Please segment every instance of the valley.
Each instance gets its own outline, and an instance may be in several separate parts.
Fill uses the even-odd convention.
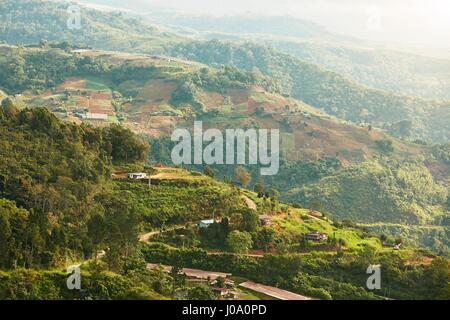
[[[124,5],[124,11],[101,7],[96,1],[81,7],[83,27],[78,30],[67,28],[67,5],[61,1],[7,0],[0,3],[0,300],[401,300],[450,300],[450,132],[449,61],[387,49],[382,44],[333,33],[314,23],[290,17],[206,16],[176,15],[174,10],[136,13],[135,3]],[[179,147],[173,132],[184,132],[193,145],[177,155],[190,161],[174,161],[173,152]],[[81,290],[71,290],[66,284],[68,267],[80,266]],[[367,286],[370,267],[382,266],[382,288],[373,290]],[[226,132],[255,132],[256,139],[237,139],[236,153]],[[273,133],[265,151],[261,152],[261,132]],[[216,129],[214,153],[204,131]],[[204,161],[203,155],[208,146],[211,158],[223,161]],[[263,156],[272,162],[254,164]]]

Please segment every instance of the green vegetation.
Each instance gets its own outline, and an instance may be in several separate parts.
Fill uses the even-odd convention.
[[[81,277],[82,281],[81,286],[82,290],[68,290],[66,285],[67,273],[58,270],[40,271],[28,269],[18,269],[16,270],[4,272],[0,270],[0,300],[10,299],[15,300],[105,300],[113,299],[114,300],[120,299],[131,300],[157,300],[166,299],[163,295],[156,293],[149,282],[158,280],[159,275],[146,274],[138,279],[127,277],[109,272],[83,272]]]
[[[251,247],[252,246],[252,242],[251,235],[248,233],[244,231],[243,232],[236,230],[232,231],[232,233],[231,231],[226,240],[226,244],[230,251],[230,252],[239,253],[247,253]]]
[[[279,204],[276,190],[265,191],[262,197],[248,191],[244,194],[254,200],[260,213],[273,214],[271,226],[261,226],[256,212],[245,208],[242,191],[232,186],[218,182],[202,174],[174,168],[154,168],[157,178],[152,179],[152,185],[137,181],[132,182],[118,178],[109,180],[114,165],[123,168],[138,168],[142,166],[144,145],[128,131],[115,125],[101,129],[64,123],[42,108],[18,110],[9,99],[2,103],[1,118],[2,159],[7,159],[0,168],[1,178],[0,222],[1,246],[0,267],[7,270],[1,273],[0,297],[28,299],[151,299],[169,298],[216,299],[208,287],[200,286],[189,287],[176,272],[168,274],[159,269],[151,271],[145,269],[145,263],[138,249],[142,249],[146,261],[173,265],[177,268],[186,266],[231,272],[239,276],[323,299],[375,299],[385,296],[396,298],[441,298],[446,296],[445,277],[449,274],[444,263],[436,256],[430,266],[419,265],[412,270],[404,267],[407,257],[400,256],[415,254],[411,249],[395,253],[382,247],[378,239],[362,230],[331,223],[321,215]],[[387,264],[391,292],[370,293],[363,289],[367,260]],[[65,291],[62,273],[58,270],[68,262],[85,261],[83,268],[85,289],[75,293]],[[182,245],[186,249],[174,249],[161,244],[138,245],[139,232],[144,228],[162,229],[156,239]],[[262,258],[218,253],[211,256],[197,246],[243,252],[256,248],[275,252]],[[324,243],[306,243],[302,236],[313,229],[325,233],[330,237]],[[198,231],[191,224],[212,214],[223,221]],[[405,280],[418,284],[411,290],[405,290]],[[410,176],[399,170],[399,177],[408,184]],[[100,260],[96,254],[105,249],[105,256]],[[37,268],[56,271],[33,271]],[[403,171],[411,172],[409,167]]]
[[[362,222],[374,222],[378,221],[411,223],[418,224],[429,222],[437,216],[445,214],[448,191],[445,187],[435,182],[428,169],[419,163],[409,162],[394,164],[385,164],[374,162],[370,162],[351,167],[334,176],[328,177],[317,182],[289,192],[286,197],[289,201],[299,203],[309,207],[313,201],[319,201],[323,204],[326,211],[332,214],[335,219],[349,219]]]
[[[141,207],[140,211],[144,221],[148,223],[150,228],[160,228],[164,226],[177,225],[184,224],[206,218],[211,218],[213,214],[227,216],[234,208],[239,207],[239,200],[237,191],[230,187],[221,185],[212,180],[208,180],[201,182],[186,181],[163,181],[150,187],[143,183],[139,184],[130,182],[115,182],[114,187],[114,191],[118,194],[126,195],[128,199]]]
[[[439,114],[447,118],[449,107],[449,102],[439,102],[404,96],[396,95],[391,93],[362,86],[337,74],[268,47],[248,42],[242,43],[221,42],[216,40],[205,42],[195,42],[176,45],[168,51],[171,55],[201,62],[213,66],[232,65],[245,70],[259,69],[262,73],[271,77],[280,84],[283,92],[296,98],[310,105],[324,110],[329,114],[356,122],[369,122],[381,127],[407,119],[414,120],[411,138],[420,138],[435,142],[447,142],[450,138],[449,126],[444,126],[434,115]]]
[[[427,79],[411,69],[411,80],[396,85],[397,71],[393,66],[383,82],[365,77],[366,72],[378,68],[380,53],[369,54],[343,49],[339,51],[295,46],[288,49],[299,57],[315,52],[321,53],[307,62],[263,45],[246,42],[189,42],[121,14],[83,9],[82,30],[66,28],[66,4],[25,0],[1,2],[0,39],[18,46],[0,44],[0,270],[0,299],[218,299],[209,286],[189,284],[179,270],[184,267],[231,272],[237,276],[323,299],[449,299],[449,262],[449,235],[450,191],[449,102],[397,95],[355,83],[346,76],[371,86],[411,94]],[[280,170],[277,176],[260,177],[258,166],[187,166],[194,171],[149,164],[170,163],[170,134],[175,127],[191,127],[193,119],[203,120],[205,128],[280,128],[281,136]],[[82,263],[84,289],[76,293],[65,290],[65,266]],[[368,263],[383,265],[383,290],[371,292],[364,288]],[[448,97],[445,79],[420,91],[422,95]],[[146,261],[174,265],[172,272],[159,268],[147,270]],[[291,33],[325,33],[311,24],[304,29],[292,28]],[[89,47],[154,54],[144,55],[79,49]],[[127,180],[130,171],[147,173],[152,179]],[[253,22],[253,31],[280,33]],[[349,71],[345,56],[362,63]],[[415,58],[405,64],[442,63]],[[88,113],[102,115],[109,120],[86,119]],[[215,219],[212,224],[197,226],[201,219]],[[300,23],[288,19],[281,30]],[[417,246],[432,249],[434,253],[416,250]],[[310,61],[344,74],[327,71]],[[429,146],[429,141],[448,144]],[[148,237],[149,244],[137,241]],[[161,54],[192,60],[185,61]]]
[[[385,254],[377,253],[369,247],[359,255],[347,254],[333,255],[313,253],[306,255],[291,254],[283,255],[266,255],[261,258],[230,254],[210,254],[200,249],[179,249],[161,244],[156,243],[143,246],[143,251],[147,261],[210,270],[219,270],[232,273],[262,283],[278,286],[285,289],[323,299],[380,299],[381,296],[399,299],[448,299],[449,266],[447,260],[442,258],[436,258],[430,266],[405,266],[406,259],[395,253]],[[383,266],[384,290],[379,290],[374,293],[368,292],[365,288],[367,261],[380,262]]]
[[[319,200],[335,218],[374,223],[381,221],[391,222],[434,223],[440,224],[437,217],[446,215],[447,192],[420,162],[411,167],[404,166],[400,172],[392,165],[374,162],[374,166],[356,164],[342,173],[341,157],[326,156],[315,160],[284,160],[288,153],[282,157],[280,172],[276,177],[264,177],[264,183],[280,190],[282,199],[309,207],[312,202]],[[136,81],[142,85],[157,78],[164,78],[166,82],[178,83],[177,88],[170,96],[171,101],[179,103],[178,108],[186,111],[185,115],[205,114],[206,121],[216,122],[219,116],[202,111],[204,107],[198,102],[198,92],[228,88],[244,88],[249,84],[257,81],[256,73],[245,73],[233,68],[224,68],[216,71],[208,68],[199,68],[178,63],[168,64],[151,61],[131,61],[111,65],[112,56],[104,55],[98,58],[90,58],[65,52],[60,49],[24,49],[8,47],[3,66],[9,65],[15,58],[23,62],[17,65],[23,70],[23,82],[13,82],[21,78],[5,77],[3,86],[12,92],[28,89],[42,90],[54,85],[66,76],[87,75],[85,83],[106,84],[119,88],[129,81]],[[424,156],[431,160],[433,157],[443,162],[447,161],[445,146],[432,148],[420,145],[411,147],[388,137],[373,141],[372,151],[384,156],[399,158],[404,157],[399,150],[407,148],[423,148]],[[115,162],[126,162],[142,156],[146,149],[127,143],[122,144],[123,148],[114,147],[116,136],[119,141],[131,139],[130,134],[115,125],[104,131],[111,143],[111,154]],[[258,167],[239,167],[237,172],[233,166],[217,166],[211,168],[217,178],[236,179],[242,186],[253,185],[258,179]],[[153,151],[150,156],[154,162],[166,162],[170,164],[170,150],[173,143],[164,137],[159,140],[151,140]],[[145,214],[147,221],[158,221],[158,227],[166,220],[177,223],[188,220],[181,217],[184,213],[176,208],[172,208],[165,213]],[[129,100],[124,98],[118,91],[113,91],[119,105],[117,110],[124,110]],[[189,95],[180,94],[179,88],[184,87],[183,83],[191,83]],[[292,150],[295,143],[288,139],[286,145],[283,137],[282,146],[283,150]],[[345,178],[349,183],[339,182],[338,186],[327,186],[328,181],[338,181]],[[200,209],[198,216],[206,217],[211,214]],[[186,105],[201,109],[187,111]],[[135,92],[132,98],[138,101],[139,95]],[[373,188],[378,185],[378,193],[374,193]],[[134,90],[139,92],[139,86],[133,85]],[[415,172],[415,176],[411,175],[409,171]],[[357,192],[356,185],[360,186]]]

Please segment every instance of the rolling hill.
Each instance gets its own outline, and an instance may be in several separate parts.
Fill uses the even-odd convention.
[[[364,71],[365,58],[377,61],[367,67],[377,71],[378,58],[335,49],[295,48],[291,53],[322,52],[314,64],[261,44],[246,42],[192,42],[119,12],[82,9],[82,29],[73,31],[66,27],[66,3],[25,0],[0,2],[0,40],[21,45],[0,44],[0,264],[0,299],[177,299],[206,300],[219,299],[213,283],[195,284],[178,271],[186,267],[232,273],[233,282],[255,281],[319,299],[449,299],[450,213],[450,157],[449,134],[450,110],[448,102],[426,100],[367,87],[348,79]],[[259,165],[188,165],[173,167],[170,154],[174,144],[169,137],[176,128],[192,129],[194,120],[202,120],[204,128],[280,129],[280,170],[275,176],[261,176]],[[275,37],[287,33],[294,37],[333,37],[320,27],[299,20],[270,18],[265,21],[278,26],[269,30],[264,24],[250,19],[245,27],[253,32],[272,32]],[[366,288],[368,263],[383,266],[383,290],[370,291]],[[83,291],[69,291],[64,284],[67,266],[81,265]],[[318,65],[332,69],[346,61],[346,54],[359,61],[360,68],[331,72]],[[244,32],[232,18],[223,18],[221,27],[237,32]],[[213,21],[193,22],[186,18],[191,27],[209,29]],[[241,298],[264,298],[236,286]],[[171,265],[166,271],[161,267],[149,268],[148,263]],[[392,84],[395,74],[385,80]]]

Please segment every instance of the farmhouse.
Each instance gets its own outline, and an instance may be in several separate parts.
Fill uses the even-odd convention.
[[[310,232],[304,235],[306,239],[316,241],[325,240],[329,237],[325,234],[321,233],[317,231],[312,231],[314,232]]]
[[[238,294],[234,291],[230,289],[226,288],[213,288],[212,290],[222,297],[222,298],[235,299],[237,298]]]
[[[136,172],[134,173],[128,173],[128,178],[133,179],[144,179],[148,176],[147,175],[146,173]]]
[[[225,288],[232,289],[235,287],[235,283],[234,281],[229,279],[225,279],[224,282]],[[216,284],[217,286],[218,281],[216,280],[212,280],[210,284],[215,286]]]

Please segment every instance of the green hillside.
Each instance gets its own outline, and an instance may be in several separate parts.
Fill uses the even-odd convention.
[[[183,291],[192,299],[200,298],[195,292],[205,289],[203,299],[217,299],[208,289],[187,286],[159,269],[146,270],[145,261],[175,264],[174,255],[156,244],[139,244],[138,240],[143,231],[153,231],[148,241],[175,244],[183,240],[177,265],[225,271],[237,267],[235,262],[227,263],[228,259],[243,261],[233,273],[271,285],[284,277],[281,287],[323,299],[345,299],[354,298],[377,299],[384,295],[395,298],[445,298],[448,262],[434,255],[420,253],[409,246],[396,252],[389,244],[383,245],[377,236],[355,226],[333,223],[318,212],[292,207],[279,203],[275,193],[261,198],[256,194],[215,180],[202,174],[175,168],[145,166],[146,145],[129,131],[117,125],[95,128],[86,124],[79,126],[59,120],[44,108],[18,110],[10,99],[2,101],[0,116],[0,153],[3,160],[0,166],[0,242],[2,247],[0,259],[0,299],[152,299],[175,298],[174,292]],[[389,261],[388,265],[399,267],[390,277],[395,290],[373,294],[364,289],[362,281],[369,255],[371,261]],[[76,263],[82,263],[83,282],[89,289],[74,293],[61,286],[61,269]],[[126,172],[130,170],[145,171],[151,178],[151,183],[127,179]],[[204,231],[194,226],[199,220],[213,215],[221,220]],[[309,242],[303,235],[311,230],[319,231],[329,236],[324,242]],[[334,263],[353,273],[344,279],[332,271]],[[249,249],[270,253],[259,260],[244,255]],[[273,224],[266,226],[259,224],[258,213],[272,216]],[[271,268],[289,271],[290,277],[271,272]],[[414,263],[413,272],[404,267],[404,263]],[[310,268],[307,275],[299,275],[300,268]],[[434,261],[428,265],[419,261],[424,258]],[[98,256],[98,249],[105,251],[103,258]],[[290,261],[291,269],[280,268]],[[219,250],[221,254],[209,254],[210,250]],[[411,289],[410,278],[418,285]],[[248,208],[253,200],[256,210]],[[320,264],[330,267],[317,269]],[[285,282],[295,276],[295,281]],[[433,279],[427,276],[432,271]]]
[[[445,214],[446,210],[445,206],[448,196],[448,189],[436,183],[426,167],[418,163],[404,161],[406,162],[384,166],[377,162],[360,165],[346,169],[335,176],[322,179],[318,183],[307,186],[300,190],[290,190],[288,199],[302,203],[306,203],[318,200],[324,203],[326,210],[341,218],[348,218],[354,221],[368,222],[383,221],[402,222],[406,224],[418,224],[428,222],[437,216]]]
[[[450,299],[450,101],[426,100],[417,96],[448,98],[447,62],[396,53],[355,49],[360,41],[331,34],[319,26],[299,19],[274,17],[255,19],[240,17],[204,18],[163,14],[161,24],[178,26],[176,31],[193,37],[184,39],[129,14],[81,8],[81,30],[67,28],[68,4],[59,1],[9,0],[0,2],[0,300],[224,300],[222,288],[231,287],[233,300],[269,298],[239,285],[249,280],[320,300]],[[261,176],[261,165],[174,165],[170,156],[175,142],[170,137],[176,128],[192,129],[195,121],[202,121],[203,129],[278,129],[280,134],[280,161],[277,175]],[[66,268],[81,266],[82,290],[68,290]],[[368,289],[368,266],[381,265],[382,289]],[[350,44],[347,48],[292,42],[297,37]],[[210,37],[245,39],[251,31],[254,42],[190,41]],[[270,47],[254,35],[269,34],[271,43],[289,54]],[[212,282],[211,272],[228,272],[227,282],[221,277]],[[201,281],[193,280],[189,272],[210,275]],[[138,13],[147,17],[144,5]]]

